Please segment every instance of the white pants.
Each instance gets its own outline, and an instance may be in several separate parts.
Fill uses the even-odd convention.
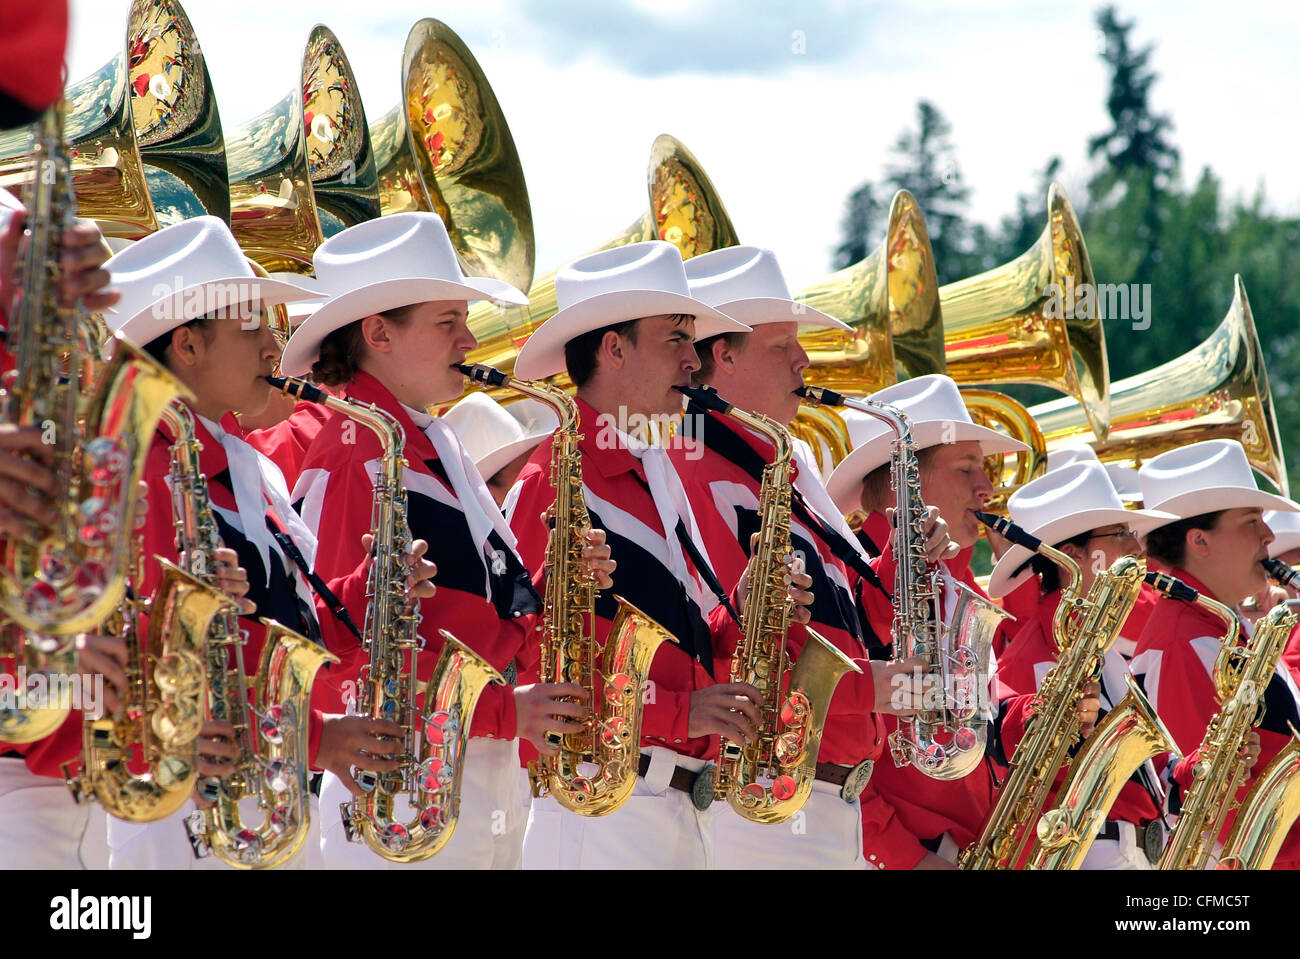
[[[848,804],[840,797],[840,786],[816,780],[805,806],[788,821],[778,824],[755,823],[740,816],[729,805],[720,804],[714,818],[716,869],[866,869],[866,861],[863,852],[861,808],[858,799]]]
[[[603,817],[585,817],[566,811],[551,799],[532,801],[525,844],[525,866],[530,869],[711,869],[714,865],[714,814],[712,809],[701,811],[694,807],[690,795],[669,785],[676,764],[696,773],[708,764],[657,746],[641,751],[651,756],[651,765],[645,777],[639,777],[630,798],[618,809]]]
[[[0,758],[0,869],[104,869],[107,865],[105,810],[93,803],[76,804],[63,780],[39,776],[31,772],[22,758]]]
[[[1144,850],[1137,845],[1135,828],[1132,823],[1119,822],[1120,839],[1116,840],[1098,838],[1094,841],[1080,867],[1081,870],[1153,870],[1153,866],[1147,858]]]
[[[201,858],[195,857],[185,826],[185,820],[197,810],[191,799],[176,813],[164,819],[150,823],[134,823],[110,817],[108,827],[109,868],[116,870],[158,869],[179,870],[213,870],[234,869],[213,855]],[[313,806],[312,818],[306,838],[298,851],[278,869],[308,869],[308,850],[310,845],[319,843],[319,818]],[[251,829],[260,826],[265,814],[259,810],[255,798],[241,802],[241,811]]]
[[[348,843],[338,808],[352,797],[342,782],[327,771],[321,791],[321,851],[327,869],[521,869],[523,840],[526,818],[519,791],[520,771],[517,740],[473,738],[466,749],[460,799],[460,812],[454,834],[440,852],[418,863],[395,863],[380,857],[362,842]],[[407,814],[398,808],[399,819]]]

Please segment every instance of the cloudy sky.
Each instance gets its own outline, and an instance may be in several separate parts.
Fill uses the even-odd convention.
[[[916,100],[928,97],[949,117],[975,217],[990,222],[1009,210],[1051,155],[1063,156],[1066,189],[1079,194],[1087,177],[1086,140],[1106,128],[1106,79],[1092,15],[1099,4],[1033,0],[804,0],[779,4],[770,0],[478,0],[436,4],[391,0],[318,0],[310,5],[247,0],[183,0],[205,53],[227,132],[267,108],[295,84],[303,45],[315,21],[333,29],[352,63],[371,122],[398,102],[401,49],[411,24],[434,15],[456,30],[479,59],[506,114],[521,156],[536,224],[539,274],[606,241],[644,211],[646,159],[653,137],[666,131],[683,140],[709,172],[744,241],[776,250],[795,288],[827,274],[846,195],[865,178],[879,178],[891,142],[914,118]],[[1262,184],[1274,208],[1300,213],[1298,109],[1300,102],[1300,5],[1290,0],[1144,0],[1120,5],[1123,18],[1137,18],[1136,43],[1155,42],[1153,107],[1172,116],[1186,180],[1208,164],[1234,193],[1252,194]],[[128,0],[73,0],[69,76],[78,79],[109,60],[124,26]]]

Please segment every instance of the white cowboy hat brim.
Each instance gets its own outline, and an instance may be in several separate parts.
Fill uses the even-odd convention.
[[[801,327],[829,327],[851,332],[852,327],[840,320],[797,301],[775,297],[754,297],[719,304],[718,308],[728,316],[751,327],[778,322],[795,322]]]
[[[1100,508],[1080,511],[1047,523],[1028,532],[1048,545],[1053,545],[1087,531],[1117,524],[1126,524],[1139,536],[1158,526],[1177,520],[1176,516],[1158,511]],[[987,590],[990,597],[999,598],[1010,593],[1034,574],[1029,568],[1016,572],[1034,553],[1023,546],[1013,546],[997,561],[990,578]]]
[[[305,376],[318,358],[321,344],[330,333],[366,316],[422,302],[445,300],[473,301],[491,299],[521,305],[529,303],[527,296],[504,282],[489,278],[467,277],[464,283],[434,278],[415,277],[384,280],[331,297],[314,310],[295,331],[286,347],[281,365],[286,375]]]
[[[678,314],[692,315],[695,320],[694,337],[696,341],[727,332],[750,332],[752,328],[689,296],[658,290],[618,290],[589,297],[559,311],[540,325],[521,348],[515,366],[515,375],[525,379],[542,379],[565,371],[564,344],[584,333],[644,317]]]
[[[232,306],[255,299],[270,307],[301,300],[321,298],[321,293],[287,281],[257,276],[236,276],[227,278],[210,280],[182,288],[157,300],[119,324],[110,310],[110,325],[138,346],[142,346],[185,323],[204,315],[219,307]],[[230,290],[239,294],[236,298],[224,297],[215,302],[207,296],[197,295],[198,291],[215,289]]]
[[[1175,518],[1158,525],[1207,513],[1239,508],[1249,509],[1276,510],[1296,513],[1300,508],[1290,500],[1261,490],[1234,486],[1221,486],[1201,489],[1173,496],[1161,502],[1147,504],[1148,509],[1173,514]]]
[[[896,434],[886,427],[883,432],[866,440],[855,448],[833,471],[827,482],[827,491],[839,509],[846,514],[860,507],[860,486],[862,479],[877,468],[889,462]],[[966,441],[978,441],[985,455],[1026,451],[1028,446],[992,429],[959,420],[931,420],[915,422],[912,427],[913,437],[918,450],[933,446]]]
[[[486,481],[522,454],[535,448],[552,435],[554,429],[535,432],[489,453],[475,463],[482,477]]]

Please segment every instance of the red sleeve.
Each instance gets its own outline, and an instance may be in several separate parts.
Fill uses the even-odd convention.
[[[1031,576],[1001,599],[1002,608],[1013,615],[1015,619],[1010,629],[1000,627],[994,638],[994,654],[1000,660],[1016,634],[1016,630],[1025,624],[1033,621],[1037,613],[1041,594],[1039,580],[1037,576]]]
[[[309,767],[316,771],[323,771],[323,767],[318,766],[316,762],[320,746],[321,737],[323,729],[324,715],[321,710],[312,708],[309,712],[308,747]]]
[[[863,826],[863,847],[864,855],[871,866],[880,869],[909,870],[915,868],[927,851],[915,835],[902,824],[892,804],[877,792],[869,781],[860,798]],[[880,762],[893,762],[887,753]]]
[[[1018,744],[1023,738],[1028,721],[1033,714],[1031,707],[1036,697],[1036,692],[1014,695],[1002,701],[1001,710],[1000,735],[1004,753],[1009,758],[1013,757]]]

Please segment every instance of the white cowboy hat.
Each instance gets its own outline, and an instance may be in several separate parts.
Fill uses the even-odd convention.
[[[187,322],[214,311],[260,301],[269,307],[321,295],[303,285],[257,275],[224,221],[214,216],[201,216],[182,221],[132,243],[107,261],[112,283],[122,292],[120,302],[104,315],[110,331],[119,332],[140,347]]]
[[[1235,440],[1218,439],[1195,443],[1160,454],[1142,466],[1139,473],[1145,503],[1149,508],[1166,512],[1184,518],[1235,508],[1256,508],[1292,512],[1298,507],[1288,499],[1258,489],[1243,447]]]
[[[558,311],[533,333],[519,351],[514,374],[527,380],[544,378],[565,371],[564,345],[582,333],[641,318],[666,314],[688,314],[695,318],[694,336],[696,340],[727,332],[749,332],[750,328],[691,296],[679,250],[672,244],[661,240],[622,246],[581,257],[559,271],[555,283]]]
[[[793,299],[774,253],[766,249],[750,246],[738,246],[724,248],[693,257],[684,264],[691,295],[736,320],[751,326],[782,322],[794,322],[807,327],[830,327],[850,331],[848,324]]]
[[[1138,470],[1100,462],[1093,448],[1085,444],[1080,444],[1049,451],[1047,459],[1047,472],[1078,462],[1097,462],[1104,468],[1121,500],[1127,503],[1142,503],[1142,493],[1138,476]]]
[[[1300,505],[1291,500],[1294,511],[1269,510],[1264,512],[1263,519],[1275,538],[1269,547],[1269,558],[1277,558],[1283,554],[1300,547],[1300,511]]]
[[[931,374],[910,379],[872,394],[871,400],[890,404],[900,409],[910,417],[913,438],[918,451],[931,446],[971,440],[979,442],[985,455],[1022,451],[1028,449],[1024,444],[996,431],[974,424],[954,381],[946,375]],[[854,450],[833,470],[827,482],[827,489],[837,506],[846,514],[859,507],[861,479],[889,461],[895,433],[881,421],[851,410],[845,410],[845,418]]]
[[[1154,511],[1126,509],[1100,463],[1084,461],[1059,467],[1026,484],[1008,499],[1008,514],[1012,520],[1048,545],[1053,545],[1094,529],[1116,524],[1127,524],[1139,537],[1149,529],[1177,519],[1175,515]],[[1032,569],[1019,569],[1034,553],[1022,546],[1012,546],[996,563],[989,582],[988,593],[995,598],[1008,594],[1032,575]]]
[[[558,418],[551,408],[533,398],[523,398],[503,406],[483,392],[472,392],[444,413],[443,418],[458,435],[484,480],[488,480],[517,457],[534,448],[553,433],[558,426]]]
[[[289,376],[305,375],[319,356],[320,345],[328,334],[366,316],[422,302],[445,300],[471,301],[489,299],[521,305],[529,303],[526,294],[496,279],[464,276],[442,220],[432,212],[400,213],[356,224],[325,241],[314,253],[315,286],[330,297],[305,319],[293,334],[283,356],[282,368]]]

